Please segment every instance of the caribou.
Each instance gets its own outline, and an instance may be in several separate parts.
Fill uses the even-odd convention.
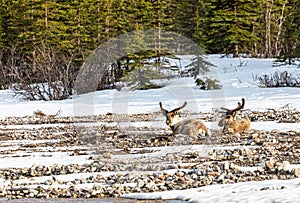
[[[225,110],[226,113],[225,114],[219,122],[218,125],[221,127],[223,127],[223,132],[229,132],[233,133],[244,132],[248,132],[250,128],[250,124],[251,122],[247,115],[245,118],[240,118],[237,116],[237,112],[244,108],[245,104],[245,100],[246,99],[242,98],[242,103],[238,102],[238,106],[234,109],[229,109],[222,107],[221,109]]]
[[[160,108],[162,112],[162,113],[166,118],[166,123],[171,129],[174,135],[175,134],[195,135],[207,135],[208,131],[204,123],[200,120],[192,118],[188,118],[182,119],[178,114],[179,110],[183,109],[187,104],[187,102],[186,102],[181,106],[169,111],[164,108],[163,107],[161,102],[159,102]]]

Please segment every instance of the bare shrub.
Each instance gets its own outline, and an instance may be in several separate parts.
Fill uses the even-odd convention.
[[[21,51],[18,51],[18,47],[16,44],[5,49],[1,49],[0,52],[0,89],[8,89],[13,83],[17,82],[17,78],[16,74],[18,71],[18,67],[22,64],[22,60],[23,56]]]
[[[60,100],[69,98],[73,93],[73,84],[75,77],[75,71],[73,70],[72,63],[74,58],[73,55],[67,54],[50,47],[43,46],[36,46],[34,49],[33,57],[25,60],[18,66],[11,65],[10,69],[14,70],[13,76],[17,79],[17,83],[13,84],[12,88],[16,95],[20,95],[23,99],[30,100]]]
[[[205,90],[213,90],[220,89],[223,87],[218,83],[220,82],[216,79],[208,78],[209,77],[204,77],[204,79],[198,78],[195,80],[196,86],[199,86],[200,89]]]
[[[300,87],[300,76],[289,73],[286,71],[281,72],[277,71],[275,73],[271,74],[264,74],[258,77],[259,83],[260,83],[260,87]]]

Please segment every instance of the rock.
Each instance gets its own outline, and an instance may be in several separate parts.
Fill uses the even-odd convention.
[[[236,172],[241,171],[241,167],[233,163],[230,164],[230,169],[234,170]]]
[[[144,187],[145,186],[145,182],[144,181],[139,179],[137,184],[137,188],[141,188],[140,189]]]
[[[210,176],[214,176],[214,177],[219,175],[219,172],[215,171],[212,171],[208,172],[209,177]]]
[[[261,172],[259,173],[264,173],[265,171],[266,170],[262,167],[257,167],[257,171]]]
[[[292,174],[298,177],[300,177],[300,168],[297,168],[292,170]]]
[[[20,168],[0,169],[0,178],[4,179],[5,183],[0,189],[0,197],[16,199],[17,198],[35,198],[39,197],[48,198],[69,198],[118,197],[123,194],[134,192],[149,192],[200,187],[209,184],[226,184],[238,182],[257,181],[275,179],[288,179],[300,176],[300,169],[294,169],[290,172],[290,163],[299,163],[300,133],[295,131],[280,131],[276,130],[266,131],[252,130],[248,133],[242,133],[237,137],[225,135],[213,130],[209,138],[199,141],[199,137],[175,136],[169,136],[163,130],[146,127],[117,127],[108,125],[101,127],[100,131],[95,128],[91,127],[82,130],[80,139],[71,127],[56,128],[50,127],[30,131],[24,130],[9,134],[3,129],[4,136],[13,137],[17,140],[28,139],[36,140],[45,139],[56,139],[61,141],[45,143],[41,147],[49,147],[49,152],[58,152],[63,145],[66,153],[77,152],[73,155],[83,155],[81,150],[75,151],[77,146],[84,144],[84,140],[91,136],[98,137],[101,133],[101,140],[97,140],[93,145],[98,144],[98,150],[103,156],[89,158],[90,163],[82,164],[66,164],[60,165],[56,164],[47,166],[34,165],[28,168]],[[149,153],[155,153],[158,149],[148,150],[154,146],[174,146],[178,143],[205,144],[214,144],[230,147],[222,147],[214,149],[204,154],[192,152],[168,153],[143,162]],[[113,172],[110,176],[95,175],[87,177],[77,178],[75,177],[68,181],[56,180],[54,175],[67,174],[86,173],[99,172],[104,171]],[[141,155],[146,154],[140,159],[128,159],[118,160],[112,159],[113,156],[128,153],[133,153],[135,148],[141,148],[136,152]],[[149,115],[142,119],[140,115],[120,115],[119,121],[141,121],[149,119]],[[33,176],[37,177],[44,176],[54,177],[53,180],[46,180],[33,184],[37,179],[33,178],[27,183],[13,180],[29,179]],[[114,122],[118,115],[112,114],[97,117],[100,122]],[[39,148],[38,144],[30,144],[22,143],[22,150],[27,148],[32,152],[38,152]],[[21,118],[16,121],[20,124],[29,123],[45,123],[41,119],[35,120],[31,117],[26,120]],[[256,171],[243,171],[239,166],[258,167]],[[253,115],[262,120],[271,119],[259,112]],[[92,190],[82,188],[80,184],[96,184]],[[65,188],[54,188],[55,183],[69,186]],[[160,171],[175,168],[175,174]],[[4,154],[15,154],[14,150],[5,150]],[[30,188],[34,185],[42,185],[46,188]],[[278,119],[281,115],[271,115],[273,120]],[[117,174],[116,171],[129,171],[125,174]],[[60,121],[70,123],[72,119],[66,121],[63,117]],[[142,175],[132,171],[144,171]],[[88,119],[95,120],[95,117],[88,116]],[[290,161],[277,162],[276,160],[286,160]],[[145,171],[152,171],[148,175]]]
[[[213,168],[213,170],[219,173],[221,172],[221,168],[217,165],[214,165]]]
[[[272,157],[267,161],[266,161],[265,165],[267,169],[271,170],[272,171],[276,170],[275,169],[275,167],[276,159],[273,157]]]
[[[283,171],[289,171],[290,169],[290,163],[287,161],[283,161],[282,168]]]
[[[258,133],[254,133],[251,135],[253,140],[257,138],[259,138],[259,134]]]
[[[167,189],[168,188],[163,185],[160,185],[158,186],[160,191],[166,191]]]
[[[182,171],[179,171],[174,174],[179,177],[182,177],[186,174]]]
[[[254,141],[255,144],[260,145],[264,142],[259,138],[255,138]]]
[[[227,174],[223,173],[218,177],[217,181],[223,183],[224,183],[225,177],[226,175]]]

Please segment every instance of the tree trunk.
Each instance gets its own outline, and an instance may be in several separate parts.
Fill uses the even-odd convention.
[[[78,28],[77,33],[78,34],[77,41],[77,45],[80,50],[81,42],[80,36],[81,32],[80,30],[81,24],[81,15],[80,4],[79,6],[77,16],[77,24]]]
[[[239,48],[237,43],[234,43],[234,50],[233,57],[236,57],[234,58],[238,57],[239,53]],[[234,6],[235,18],[237,18],[237,6],[236,5]],[[235,24],[238,26],[238,25],[237,21]]]
[[[239,48],[238,45],[239,44],[234,44],[234,50],[233,57],[238,57],[239,55],[239,49],[237,48]]]
[[[48,25],[48,6],[46,2],[45,9],[45,31],[47,29]]]
[[[100,23],[100,8],[101,7],[97,6],[97,41],[99,45],[101,41],[101,35],[100,32],[101,34]]]
[[[156,47],[157,51],[157,57],[158,55],[157,61],[157,65],[156,69],[158,70],[156,70],[159,74],[161,67],[161,57],[160,59],[161,51],[161,26],[162,28],[161,23],[162,18],[161,16],[161,12],[160,7],[157,11],[157,15],[158,23],[157,25],[158,29],[158,34],[157,38],[158,42],[157,43],[158,47]],[[157,1],[158,5],[160,5],[160,0]]]
[[[287,3],[287,0],[285,0],[285,1],[282,6],[281,14],[279,18],[278,30],[277,32],[276,39],[274,45],[275,53],[275,57],[278,57],[280,55],[281,49],[279,47],[279,41],[282,31],[282,26],[284,22],[284,15],[285,7]]]
[[[271,51],[271,9],[269,1],[267,0],[266,2],[265,19],[265,48],[264,57],[266,58],[270,58],[272,56]]]

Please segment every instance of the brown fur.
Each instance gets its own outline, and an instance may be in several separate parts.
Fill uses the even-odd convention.
[[[202,135],[207,134],[207,129],[203,122],[199,120],[191,118],[187,118],[183,120],[178,116],[178,111],[186,106],[186,101],[182,106],[175,109],[171,111],[169,111],[163,108],[161,102],[160,103],[160,107],[164,116],[166,116],[166,124],[170,127],[174,134],[196,135],[200,134]]]
[[[245,99],[243,97],[242,100],[242,105],[239,101],[238,103],[238,107],[232,110],[224,108],[221,108],[227,110],[227,112],[225,116],[220,120],[218,125],[222,127],[223,127],[223,132],[229,132],[233,133],[240,132],[248,132],[250,128],[251,122],[249,118],[248,117],[244,118],[237,118],[236,113],[238,111],[244,108],[245,103]]]
[[[239,132],[247,132],[249,131],[251,122],[249,118],[248,117],[241,119],[242,118],[238,119],[233,118],[233,116],[226,116],[226,118],[224,118],[219,122],[219,126],[223,126],[223,132],[232,132],[230,133]]]

